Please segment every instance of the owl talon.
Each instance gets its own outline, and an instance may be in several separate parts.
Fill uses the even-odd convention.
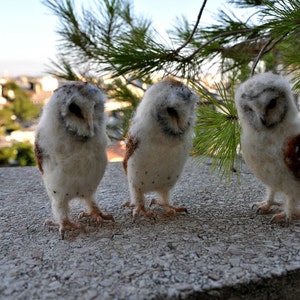
[[[98,210],[94,210],[96,211],[86,212],[81,212],[78,216],[78,218],[79,220],[83,218],[91,218],[98,224],[102,224],[103,220],[110,220],[114,222],[116,222],[115,221],[112,215],[108,214],[104,214]]]
[[[105,220],[109,220],[107,221],[111,220],[112,222],[116,222],[115,221],[112,215],[109,214],[105,214],[101,213],[101,218]]]
[[[260,206],[259,208],[257,203],[253,203],[255,204],[252,204],[251,209],[255,209],[257,214],[260,212]]]
[[[59,227],[59,234],[62,240],[64,240],[65,232],[68,230],[74,229],[75,230],[82,229],[80,230],[85,230],[84,225],[82,224],[73,222],[67,219],[68,220],[64,220],[58,223],[55,222],[51,220],[45,220],[44,225],[45,226],[55,227]]]
[[[256,207],[256,212],[255,210],[256,215],[265,214],[269,211],[267,209],[267,211],[263,209],[260,207]]]
[[[175,211],[178,212],[186,212],[184,213],[189,214],[189,213],[187,209],[188,208],[182,207],[175,207]]]
[[[164,208],[166,212],[169,216],[173,216],[177,213],[176,212],[173,208],[168,207],[164,207]]]
[[[143,206],[139,206],[134,209],[133,214],[133,219],[136,220],[136,218],[140,215],[141,211],[146,218],[154,218],[154,214],[146,209],[144,205]]]
[[[144,205],[141,205],[137,206],[133,203],[129,202],[131,201],[127,201],[122,204],[123,207],[127,207],[131,208],[132,207],[134,208],[133,213],[133,221],[134,221],[139,217],[141,212],[142,212],[145,217],[150,218],[154,218],[154,214],[146,209]]]
[[[188,212],[186,208],[184,207],[176,207],[168,204],[164,204],[160,202],[155,199],[152,199],[150,203],[150,206],[154,204],[157,205],[162,206],[164,208],[168,215],[172,216],[176,214],[178,212],[184,212],[188,214]]]
[[[122,207],[135,207],[135,204],[134,204],[129,201],[125,201],[122,205]]]
[[[255,203],[252,205],[252,209],[257,208],[256,213],[259,214],[268,214],[271,210],[273,205],[276,206],[280,206],[281,204],[282,203],[274,202],[270,203],[266,202],[258,202],[260,203]]]
[[[256,214],[268,214],[266,213],[270,212],[271,206],[268,202],[261,202],[259,203],[255,203],[252,205],[252,209],[256,208]]]
[[[289,216],[287,216],[285,212],[280,212],[282,213],[278,213],[274,215],[271,219],[271,223],[277,223],[277,224],[282,221],[287,225],[285,226],[289,226],[291,219]]]

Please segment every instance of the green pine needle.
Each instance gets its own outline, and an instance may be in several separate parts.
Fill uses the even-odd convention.
[[[237,152],[240,141],[240,126],[238,120],[237,113],[233,97],[233,90],[228,94],[223,84],[217,84],[217,90],[222,100],[217,100],[214,96],[209,94],[198,84],[193,81],[192,85],[200,97],[200,104],[197,113],[197,120],[195,128],[194,149],[194,153],[202,157],[213,157],[212,169],[213,171],[217,169],[222,178],[226,175],[229,181],[233,171],[239,171],[240,167],[240,160]]]

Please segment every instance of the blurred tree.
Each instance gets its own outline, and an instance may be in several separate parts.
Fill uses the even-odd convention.
[[[32,166],[36,165],[36,161],[35,159],[33,147],[31,143],[27,142],[17,142],[19,143],[15,143],[13,147],[15,150],[15,155],[16,153],[15,159],[18,165],[21,166]]]
[[[30,95],[26,91],[22,89],[14,82],[9,82],[3,85],[3,90],[7,99],[9,100],[9,104],[0,110],[0,133],[4,135],[9,133],[12,131],[21,129],[26,122],[31,121],[39,117],[41,107],[37,105],[32,104],[30,100]],[[33,152],[33,146],[28,142],[19,142],[14,144],[10,147],[0,147],[0,166],[18,165],[20,166],[31,165],[35,165],[35,162]]]
[[[0,150],[0,166],[32,166],[36,165],[33,148],[32,144],[28,142],[16,142],[10,147],[1,147]]]
[[[56,61],[52,61],[50,73],[63,78],[86,80],[97,77],[110,76],[117,79],[109,89],[109,96],[120,99],[124,97],[133,104],[131,110],[127,108],[126,117],[131,115],[137,104],[137,99],[127,94],[128,86],[135,86],[143,90],[143,83],[151,84],[153,77],[171,75],[185,79],[199,94],[203,105],[199,106],[194,153],[204,155],[213,155],[217,166],[222,173],[230,174],[238,161],[236,153],[239,142],[239,129],[238,120],[233,100],[233,87],[241,81],[246,79],[257,70],[290,73],[294,79],[296,88],[300,89],[300,60],[296,46],[300,43],[300,4],[298,0],[261,1],[253,0],[228,0],[227,10],[220,9],[215,17],[215,24],[204,26],[200,22],[207,0],[203,1],[195,22],[191,23],[184,17],[177,19],[178,23],[169,32],[169,41],[164,40],[153,27],[149,19],[134,15],[132,2],[128,0],[95,0],[94,5],[88,8],[81,7],[79,11],[72,0],[43,0],[44,4],[58,17],[60,23],[57,31],[61,38]],[[221,82],[216,85],[216,94],[210,93],[203,82],[203,69],[212,69],[221,76]],[[136,86],[137,81],[142,84]]]
[[[15,149],[12,147],[0,147],[0,166],[9,166],[12,161],[14,161],[15,157]]]
[[[11,107],[12,106],[5,106],[4,108],[0,110],[0,134],[4,135],[14,130],[16,130],[20,129],[20,125],[14,120],[13,113]]]
[[[30,121],[39,117],[39,115],[41,107],[37,105],[32,104],[30,100],[30,96],[28,92],[22,89],[14,82],[7,82],[2,88],[6,91],[12,90],[13,92],[14,97],[12,99],[8,99],[12,102],[10,108],[12,112],[13,113],[11,114],[16,116],[17,121],[22,122]]]

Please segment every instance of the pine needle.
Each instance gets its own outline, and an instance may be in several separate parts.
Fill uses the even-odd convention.
[[[216,85],[221,99],[219,100],[205,90],[198,84],[193,81],[192,85],[201,98],[200,104],[197,113],[197,120],[195,128],[194,153],[197,155],[208,158],[213,158],[212,169],[213,171],[217,170],[222,179],[226,175],[229,181],[230,180],[232,172],[238,172],[240,168],[240,160],[237,152],[240,141],[240,126],[238,120],[237,113],[233,97],[233,90],[228,94],[225,87],[222,83]]]

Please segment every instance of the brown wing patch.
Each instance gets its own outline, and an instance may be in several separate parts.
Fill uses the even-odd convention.
[[[39,145],[37,141],[38,140],[38,136],[37,136],[35,141],[34,148],[34,152],[38,167],[41,173],[43,174],[43,169],[42,164],[43,154],[42,150]]]
[[[137,148],[138,146],[138,141],[134,138],[130,136],[127,137],[126,146],[126,150],[125,155],[123,161],[123,167],[125,171],[126,175],[127,173],[127,171],[128,161],[131,156]]]
[[[284,153],[284,161],[288,168],[291,170],[295,177],[300,179],[300,135],[293,137],[288,140],[286,146]]]

